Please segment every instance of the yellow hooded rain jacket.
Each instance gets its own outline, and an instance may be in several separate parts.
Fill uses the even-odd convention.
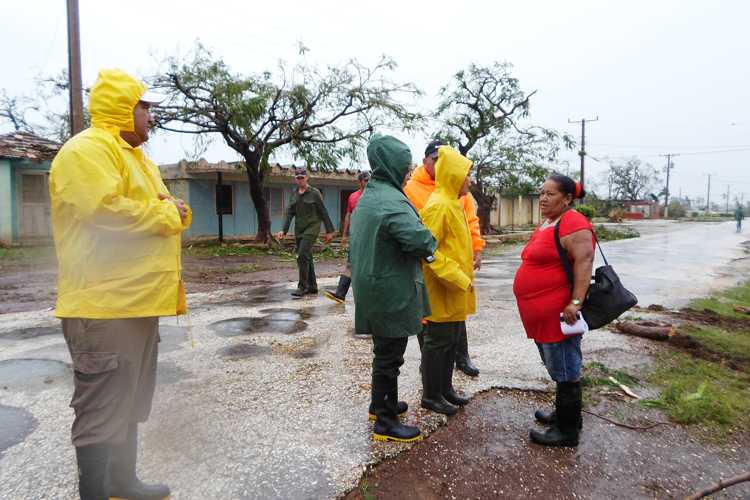
[[[463,204],[458,195],[472,164],[469,160],[449,146],[441,146],[438,151],[438,158],[435,168],[435,191],[431,194],[420,215],[426,227],[429,228],[438,242],[438,249],[435,254],[436,260],[432,263],[423,265],[424,277],[432,312],[426,319],[433,322],[453,322],[466,320],[467,316],[476,312],[476,299],[472,282],[474,277],[472,239]]]
[[[159,199],[159,194],[169,195],[157,166],[145,156],[141,148],[133,148],[120,137],[120,131],[134,131],[134,108],[147,89],[144,84],[120,70],[102,70],[90,94],[89,109],[93,125],[67,141],[52,163],[49,185],[52,209],[52,225],[59,267],[56,316],[101,319],[161,316],[184,313],[184,289],[181,282],[181,232],[189,227],[192,217],[190,210],[184,222],[172,201]]]

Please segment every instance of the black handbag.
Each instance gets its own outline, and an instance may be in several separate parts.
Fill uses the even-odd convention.
[[[625,312],[637,304],[637,297],[623,286],[613,267],[609,265],[596,236],[592,229],[595,242],[601,254],[605,264],[596,269],[581,310],[584,319],[588,325],[590,330],[598,329],[612,322]],[[567,254],[561,243],[559,233],[559,221],[555,226],[554,232],[555,240],[561,262],[570,283],[571,293],[574,285],[574,277],[572,267]]]

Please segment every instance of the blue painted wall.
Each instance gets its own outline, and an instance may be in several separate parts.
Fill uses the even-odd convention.
[[[193,223],[186,236],[190,237],[203,236],[214,236],[218,234],[218,219],[215,208],[215,179],[188,179],[189,195],[188,202],[193,210]],[[223,228],[225,236],[241,236],[255,234],[258,226],[256,214],[250,198],[246,182],[232,181],[225,181],[224,185],[231,185],[233,190],[233,215],[223,215]],[[276,232],[282,229],[285,209],[295,188],[293,185],[269,185],[266,189],[270,194],[272,231]],[[343,187],[318,183],[310,183],[323,192],[325,204],[335,228],[340,231],[340,194],[342,189],[347,190],[355,189],[351,187]],[[280,202],[283,195],[283,207]]]
[[[33,162],[28,160],[10,159],[10,177],[11,181],[10,185],[11,201],[12,233],[12,237],[14,241],[18,240],[20,235],[20,224],[17,201],[18,193],[17,178],[17,174],[26,171],[49,171],[51,165],[51,161],[37,162]]]

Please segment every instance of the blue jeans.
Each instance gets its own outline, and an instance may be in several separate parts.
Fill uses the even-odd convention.
[[[581,340],[582,335],[568,336],[564,341],[553,343],[536,343],[543,362],[552,380],[556,382],[574,382],[579,380],[581,376],[582,363]]]

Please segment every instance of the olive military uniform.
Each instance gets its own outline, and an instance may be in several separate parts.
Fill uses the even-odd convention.
[[[296,250],[299,275],[298,290],[305,292],[317,292],[317,285],[312,254],[313,246],[319,235],[321,222],[325,224],[326,232],[333,233],[334,227],[324,204],[321,192],[313,186],[309,186],[302,194],[296,188],[288,206],[282,232],[287,233],[293,217],[295,221],[295,232]]]

